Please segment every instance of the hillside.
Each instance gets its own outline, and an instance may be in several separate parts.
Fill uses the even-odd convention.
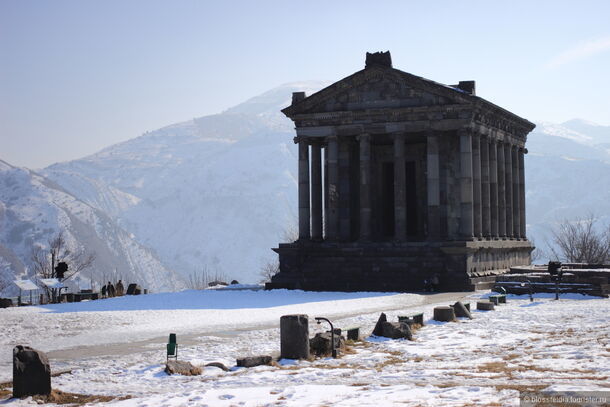
[[[129,282],[136,282],[153,291],[174,290],[184,286],[182,279],[163,265],[153,252],[136,242],[132,235],[117,225],[111,218],[101,211],[80,200],[55,183],[41,175],[28,169],[18,168],[0,160],[0,235],[0,280],[9,281],[15,278],[31,278],[31,270],[28,266],[33,245],[47,246],[50,238],[60,230],[64,231],[68,247],[73,251],[83,247],[89,252],[95,253],[96,259],[92,268],[75,277],[73,283],[89,289],[92,279],[96,284],[115,276]],[[10,292],[15,293],[15,286]]]

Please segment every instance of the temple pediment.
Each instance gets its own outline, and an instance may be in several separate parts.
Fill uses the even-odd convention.
[[[297,115],[345,111],[360,111],[372,109],[383,109],[472,104],[475,98],[462,90],[441,84],[392,68],[375,66],[357,72],[310,96],[300,100],[294,101],[292,105],[281,111],[289,117],[293,117]]]

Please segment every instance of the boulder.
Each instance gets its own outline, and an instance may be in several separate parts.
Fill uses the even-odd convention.
[[[168,375],[177,374],[185,375],[186,376],[190,376],[201,375],[202,369],[199,367],[193,365],[189,362],[186,361],[170,360],[166,364],[165,371]]]
[[[8,298],[0,298],[0,308],[5,308],[12,307],[13,305],[12,299]]]
[[[386,313],[381,313],[379,318],[372,333],[372,335],[377,336],[382,336],[383,332],[382,323],[387,322],[387,318],[385,314]]]
[[[332,356],[332,350],[331,346],[332,336],[330,331],[326,332],[318,333],[314,336],[315,337],[310,339],[310,352],[316,356]],[[345,340],[343,336],[340,335],[340,329],[338,334],[336,328],[334,337],[335,343],[335,349],[339,350],[345,348]]]
[[[236,365],[239,367],[244,367],[248,368],[263,365],[268,365],[272,362],[272,357],[267,355],[262,356],[255,356],[240,358],[236,360]]]
[[[409,340],[413,340],[412,332],[408,324],[404,322],[390,322],[386,321],[381,323],[382,332],[381,336],[393,339],[400,339],[405,338]]]
[[[477,310],[483,310],[485,311],[494,310],[494,304],[490,302],[480,301],[478,301],[477,304]]]
[[[142,293],[142,289],[141,288],[138,284],[134,283],[132,283],[128,286],[126,294],[129,295],[139,295]]]
[[[290,359],[309,359],[309,334],[308,315],[298,314],[296,315],[285,315],[280,318],[281,358]]]
[[[49,395],[51,392],[51,371],[48,359],[45,353],[27,346],[18,345],[13,350],[13,397],[17,398],[35,395]]]
[[[456,317],[465,317],[471,319],[473,319],[471,314],[469,310],[462,302],[458,301],[453,306],[454,311]]]
[[[230,284],[231,285],[237,285],[239,284],[238,280],[232,280]]]

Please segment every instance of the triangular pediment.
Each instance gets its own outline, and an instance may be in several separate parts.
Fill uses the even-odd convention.
[[[460,90],[425,79],[396,69],[383,67],[375,67],[362,70],[333,84],[328,87],[297,102],[282,111],[289,117],[299,114],[307,114],[344,111],[360,111],[370,109],[421,107],[428,106],[472,103],[472,96]]]

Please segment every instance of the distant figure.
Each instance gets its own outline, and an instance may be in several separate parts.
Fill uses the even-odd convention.
[[[124,286],[122,282],[122,280],[119,280],[116,286],[116,295],[119,296],[123,296],[124,294]]]
[[[428,292],[431,291],[431,287],[430,282],[428,279],[424,279],[423,285],[424,287],[424,292]]]
[[[107,285],[107,289],[108,297],[115,297],[115,288],[110,281],[109,281]]]
[[[432,277],[431,281],[432,291],[438,291],[439,283],[439,278],[438,273],[435,273]]]
[[[106,297],[107,287],[105,284],[101,289],[101,294],[102,298],[105,298]]]

